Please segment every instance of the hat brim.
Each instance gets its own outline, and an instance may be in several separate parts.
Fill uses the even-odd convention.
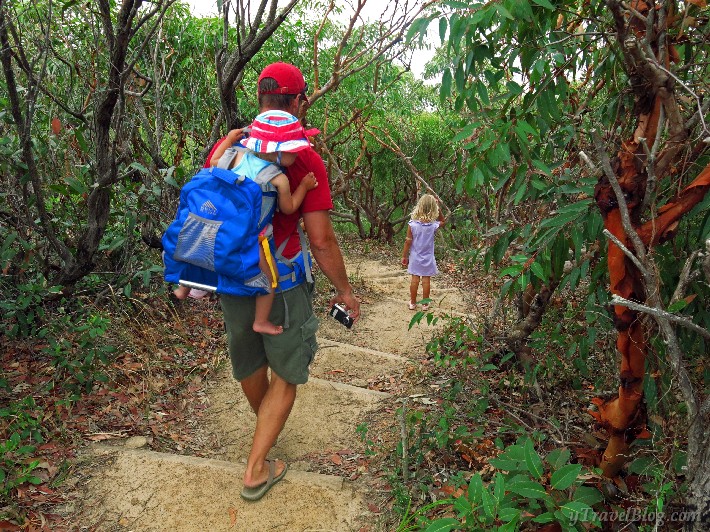
[[[240,144],[244,147],[254,152],[259,153],[290,152],[298,152],[309,148],[313,145],[306,139],[296,140],[291,140],[282,142],[268,141],[257,139],[253,137],[240,140]]]

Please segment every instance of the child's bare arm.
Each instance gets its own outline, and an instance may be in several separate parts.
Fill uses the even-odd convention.
[[[409,254],[413,238],[411,227],[410,225],[407,229],[407,233],[403,249],[401,264],[406,267],[409,262]]]
[[[224,154],[228,148],[232,147],[243,135],[243,129],[234,129],[230,130],[226,137],[219,145],[215,151],[210,161],[210,166],[216,167],[220,159]]]
[[[439,227],[441,228],[442,227],[446,224],[446,219],[442,211],[440,210],[438,218],[438,220],[440,223]]]
[[[280,174],[271,180],[271,182],[277,190],[278,196],[278,202],[280,211],[285,214],[291,214],[297,211],[304,199],[307,192],[318,186],[318,183],[313,173],[309,172],[303,179],[295,191],[291,193],[288,179],[284,174]]]

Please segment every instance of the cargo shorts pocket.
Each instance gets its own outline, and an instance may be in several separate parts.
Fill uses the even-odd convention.
[[[310,365],[318,348],[316,335],[319,325],[319,320],[315,315],[311,315],[301,327],[302,353],[306,365]]]

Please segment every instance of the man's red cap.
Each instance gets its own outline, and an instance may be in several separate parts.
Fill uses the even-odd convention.
[[[264,68],[259,77],[258,82],[265,78],[272,78],[277,82],[278,88],[270,91],[262,92],[259,94],[276,94],[297,95],[305,92],[307,87],[302,73],[297,67],[291,64],[282,62],[277,62],[271,64]]]

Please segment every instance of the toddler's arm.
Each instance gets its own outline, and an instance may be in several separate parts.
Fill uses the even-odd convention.
[[[210,161],[210,166],[216,167],[220,159],[224,154],[228,148],[232,147],[243,135],[243,129],[231,129],[223,141],[219,145],[215,151]]]
[[[403,267],[408,266],[409,260],[409,254],[413,237],[412,234],[411,226],[408,226],[403,250],[401,263]]]
[[[280,211],[285,214],[291,214],[297,211],[301,205],[308,191],[317,187],[318,183],[313,173],[310,172],[303,177],[301,182],[294,192],[291,194],[289,180],[285,174],[280,174],[273,178],[271,182],[277,190],[278,196],[278,203]]]

